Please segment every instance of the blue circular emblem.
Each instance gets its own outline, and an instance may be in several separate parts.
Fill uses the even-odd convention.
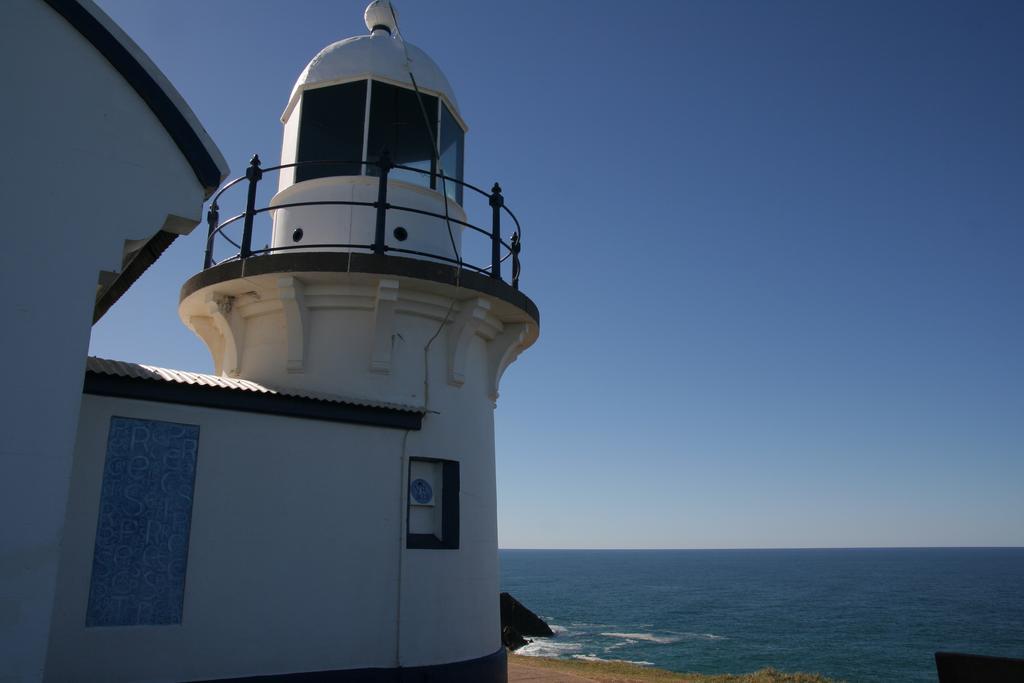
[[[417,478],[410,483],[410,490],[413,500],[419,504],[426,504],[430,503],[433,497],[432,488],[428,482],[421,478]]]

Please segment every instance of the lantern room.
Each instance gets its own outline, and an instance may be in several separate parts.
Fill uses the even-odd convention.
[[[244,176],[227,183],[215,194],[210,205],[204,270],[232,261],[246,261],[249,257],[319,252],[399,257],[456,266],[452,282],[459,282],[465,270],[519,287],[521,228],[496,182],[478,186],[465,180],[465,138],[468,128],[447,78],[427,54],[401,37],[397,12],[387,0],[373,0],[363,15],[369,33],[334,42],[316,54],[301,72],[289,96],[282,115],[283,139],[280,164],[267,167],[254,155]],[[262,207],[257,200],[271,182],[277,192]],[[228,207],[237,206],[245,196],[245,209],[237,213]]]
[[[463,175],[466,125],[460,115],[453,90],[438,66],[421,50],[403,40],[398,30],[398,15],[388,2],[371,3],[363,17],[371,33],[335,42],[316,55],[299,76],[282,117],[284,131],[278,192],[270,204],[274,209],[273,248],[283,249],[313,248],[351,250],[375,240],[377,227],[375,210],[367,204],[379,201],[380,176],[387,172],[387,199],[391,204],[409,207],[403,215],[388,215],[384,228],[387,245],[415,256],[433,254],[459,261],[465,220]],[[352,203],[344,205],[318,203],[340,200]]]

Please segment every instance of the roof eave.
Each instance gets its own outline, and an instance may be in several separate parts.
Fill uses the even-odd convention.
[[[146,54],[119,26],[90,0],[45,0],[50,7],[59,14],[103,55],[150,108],[189,163],[207,198],[217,189],[230,170],[225,159],[182,96]]]

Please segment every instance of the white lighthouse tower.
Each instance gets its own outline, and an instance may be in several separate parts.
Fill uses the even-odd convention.
[[[500,638],[493,412],[503,371],[539,336],[539,314],[533,302],[519,291],[520,229],[496,184],[473,185],[462,177],[466,126],[452,88],[434,61],[400,36],[397,13],[386,0],[374,0],[364,12],[369,34],[341,40],[322,49],[301,72],[284,109],[281,165],[265,167],[255,156],[245,176],[214,197],[204,269],[183,285],[179,316],[208,345],[219,377],[304,400],[303,406],[344,405],[416,416],[396,424],[344,424],[296,430],[288,445],[237,473],[237,490],[250,493],[246,478],[258,476],[277,509],[258,516],[251,536],[265,539],[267,561],[277,568],[285,551],[291,571],[263,571],[258,555],[246,560],[261,579],[246,581],[253,594],[233,596],[252,610],[252,637],[244,646],[261,651],[262,671],[231,671],[239,675],[333,672],[338,680],[505,680],[505,657]],[[283,495],[265,475],[266,467],[280,468]],[[199,478],[216,456],[200,454]],[[277,189],[270,202],[257,200],[268,185]],[[198,487],[193,537],[201,526]],[[224,490],[224,506],[231,504],[232,490]]]

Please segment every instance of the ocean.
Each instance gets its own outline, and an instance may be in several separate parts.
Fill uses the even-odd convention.
[[[556,633],[555,638],[540,638],[520,650],[520,654],[572,658],[628,661],[680,671],[706,673],[743,673],[769,666],[782,670],[813,672],[851,682],[936,681],[934,651],[941,650],[1024,658],[1024,548],[925,549],[703,550],[500,550],[502,588],[547,621]]]

